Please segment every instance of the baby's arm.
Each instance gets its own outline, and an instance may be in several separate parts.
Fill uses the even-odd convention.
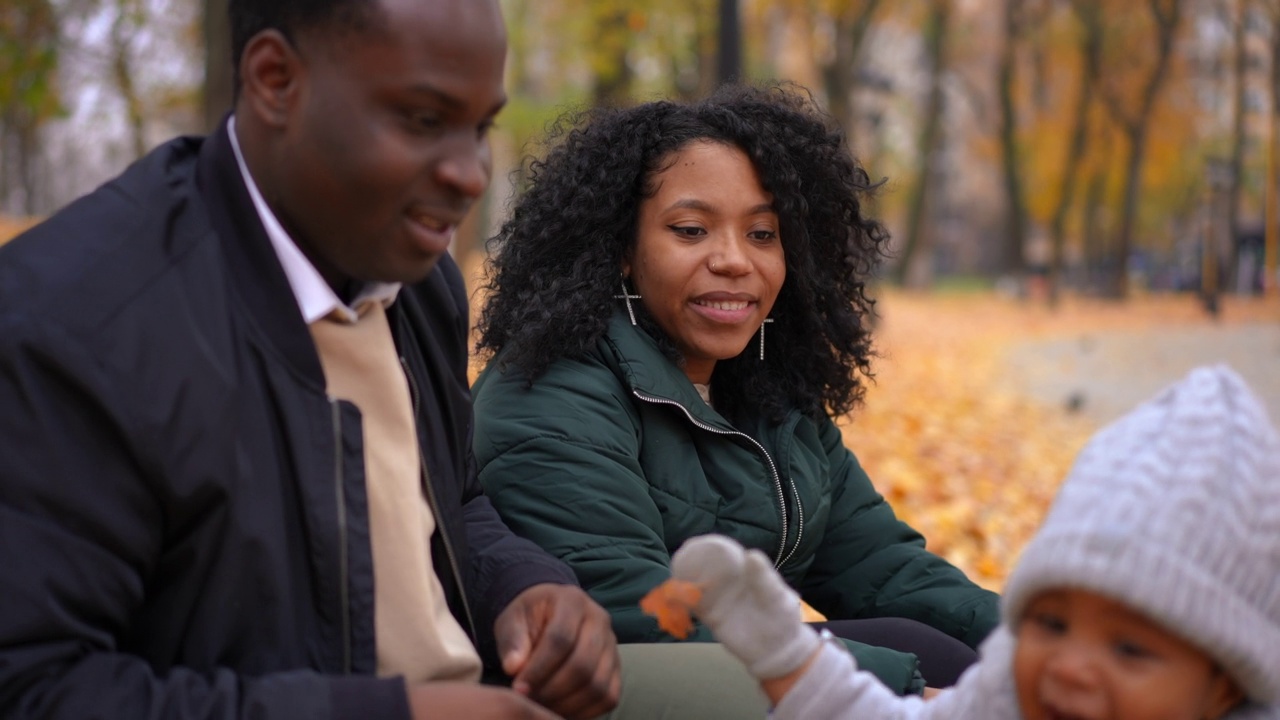
[[[864,720],[869,717],[885,720],[918,720],[972,718],[1017,718],[1012,705],[1012,683],[1007,660],[979,664],[965,673],[956,687],[927,702],[917,697],[898,697],[869,673],[858,671],[854,659],[839,644],[823,642],[818,633],[800,619],[798,595],[788,587],[761,552],[744,550],[737,542],[724,536],[710,535],[690,539],[672,556],[673,577],[697,585],[702,593],[694,609],[728,651],[743,661],[775,706],[773,720]],[[1013,641],[1000,629],[986,645],[999,644],[999,653],[1007,656]]]
[[[853,658],[844,648],[834,643],[824,643],[818,655],[805,667],[785,694],[779,698],[769,697],[776,705],[770,717],[774,720],[864,720],[871,718],[878,720],[910,720],[949,717],[944,713],[936,712],[945,695],[927,703],[917,696],[899,697],[882,684],[870,673],[859,671]]]

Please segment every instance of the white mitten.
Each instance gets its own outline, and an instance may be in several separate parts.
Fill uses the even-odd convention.
[[[694,612],[714,633],[718,641],[745,664],[752,675],[759,679],[770,679],[785,676],[802,666],[817,650],[821,641],[817,633],[800,619],[800,598],[773,568],[767,557],[758,550],[747,551],[736,541],[722,535],[707,535],[689,539],[672,557],[672,571],[675,578],[696,584],[702,592]]]

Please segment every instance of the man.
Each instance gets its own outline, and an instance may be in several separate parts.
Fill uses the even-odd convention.
[[[470,462],[465,293],[446,249],[454,230],[490,178],[487,130],[502,104],[505,34],[494,0],[231,0],[238,89],[234,116],[210,138],[170,141],[108,184],[6,246],[0,256],[0,716],[8,718],[303,718],[550,717],[589,718],[611,709],[620,694],[618,654],[607,615],[580,590],[566,567],[508,531],[479,491]],[[513,676],[513,690],[478,684],[482,663]]]
[[[177,139],[157,149],[116,179],[0,249],[0,718],[541,718],[592,718],[618,704],[610,718],[732,718],[764,715],[763,699],[739,664],[715,644],[616,646],[607,615],[582,592],[567,567],[506,529],[477,487],[470,449],[466,298],[459,272],[445,252],[454,230],[490,178],[487,130],[501,106],[505,35],[496,0],[231,0],[230,13],[238,83],[234,115],[208,139]],[[511,688],[478,684],[482,664],[487,676]]]

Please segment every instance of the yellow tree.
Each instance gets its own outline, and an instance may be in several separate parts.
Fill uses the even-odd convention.
[[[8,0],[0,6],[0,206],[8,206],[11,211],[33,215],[39,206],[38,175],[39,132],[46,122],[63,112],[57,77],[61,45],[58,11],[49,0]]]
[[[1137,52],[1142,46],[1130,40],[1126,40],[1122,56],[1114,58],[1115,65],[1129,66],[1129,72],[1120,74],[1107,73],[1100,80],[1101,97],[1112,119],[1120,129],[1127,142],[1124,170],[1124,188],[1120,211],[1120,223],[1113,252],[1113,263],[1103,292],[1111,298],[1125,298],[1128,292],[1128,261],[1132,247],[1150,126],[1160,92],[1168,78],[1177,31],[1182,19],[1182,0],[1145,0],[1147,15],[1146,34],[1152,46],[1149,53]],[[1108,5],[1108,11],[1117,13],[1111,26],[1129,36],[1135,29],[1131,23],[1138,19],[1123,14],[1132,9],[1129,3],[1116,2]]]

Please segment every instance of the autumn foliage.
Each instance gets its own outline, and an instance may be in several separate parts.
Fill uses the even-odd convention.
[[[1192,295],[1145,296],[1123,304],[1070,297],[1057,311],[988,294],[945,296],[889,292],[880,303],[882,321],[875,331],[880,354],[865,404],[842,424],[845,440],[900,517],[924,534],[930,549],[948,558],[981,584],[999,591],[1023,546],[1038,527],[1062,479],[1098,422],[1064,404],[1050,404],[1028,397],[1025,384],[1011,372],[1010,352],[1029,343],[1159,328],[1218,327],[1247,322],[1280,322],[1280,302],[1232,297],[1218,320],[1210,320]],[[1119,372],[1143,373],[1152,371],[1136,358]],[[1040,372],[1051,375],[1059,369],[1046,362]]]

